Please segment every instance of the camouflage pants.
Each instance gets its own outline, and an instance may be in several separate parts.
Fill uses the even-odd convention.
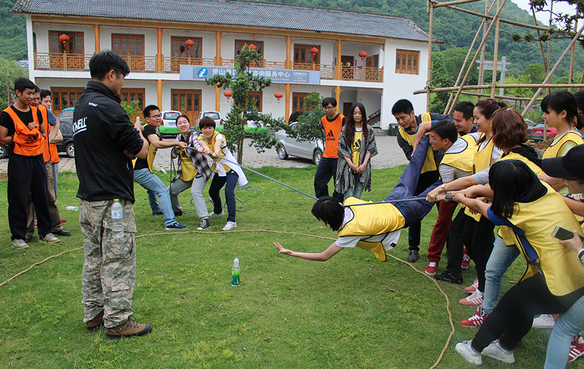
[[[80,204],[80,224],[84,240],[84,262],[82,280],[82,289],[84,309],[84,323],[91,320],[104,310],[104,325],[109,328],[123,324],[133,312],[131,306],[136,274],[136,252],[135,237],[136,228],[132,202],[125,200],[121,200],[124,208],[124,216],[123,220],[124,234],[123,238],[112,238],[111,211],[112,200],[96,201],[90,202],[82,200]]]

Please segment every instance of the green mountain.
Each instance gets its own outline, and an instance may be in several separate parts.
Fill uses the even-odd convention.
[[[330,8],[406,17],[416,23],[419,27],[428,32],[429,28],[429,16],[426,11],[426,0],[255,0],[259,2],[264,2],[322,8]],[[445,43],[436,47],[436,52],[455,48],[468,48],[482,20],[481,18],[446,8],[435,9],[434,18],[434,36]],[[517,35],[524,36],[529,33],[537,38],[537,33],[524,28],[501,23],[501,27],[499,47],[499,57],[506,56],[508,62],[513,63],[509,68],[508,75],[519,76],[529,64],[543,64],[539,43],[535,41],[529,42],[524,41],[514,42],[512,36]],[[25,19],[22,15],[11,14],[10,11],[16,0],[0,0],[0,57],[13,60],[27,59],[26,42]],[[529,23],[533,21],[530,14],[508,0],[501,16],[506,19]],[[555,40],[552,44],[552,66],[569,44],[569,40]],[[578,45],[576,56],[575,70],[578,72],[584,70],[584,51]],[[482,13],[484,12],[484,0],[478,2],[460,5],[460,7]],[[569,72],[569,56],[561,65],[554,77],[567,76]],[[494,45],[494,39],[491,35],[486,47],[487,53],[492,53]]]

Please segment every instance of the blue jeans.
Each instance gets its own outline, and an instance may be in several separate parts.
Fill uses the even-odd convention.
[[[507,270],[520,253],[515,245],[507,246],[501,237],[497,236],[494,242],[492,251],[486,265],[485,278],[484,299],[482,305],[482,311],[487,314],[490,314],[494,309],[497,304],[501,294],[502,284],[502,277]]]
[[[328,158],[322,157],[317,169],[314,180],[315,197],[320,198],[325,197],[329,195],[328,188],[328,184],[331,178],[333,178],[333,189],[336,177],[338,158]],[[343,201],[343,195],[335,191],[334,190],[332,197],[333,197],[341,202]]]
[[[360,199],[364,188],[363,184],[359,181],[359,176],[355,175],[355,182],[354,187],[351,187],[346,190],[344,194],[344,198],[353,197]]]
[[[570,346],[573,336],[578,335],[584,328],[584,297],[580,297],[569,310],[562,314],[556,321],[548,342],[545,365],[544,369],[552,369],[565,368],[567,363]]]
[[[214,207],[214,213],[218,214],[222,212],[222,207],[220,195],[220,191],[225,185],[225,196],[228,213],[227,221],[235,222],[236,216],[236,202],[234,192],[236,186],[239,178],[238,174],[234,170],[230,170],[225,177],[220,177],[216,172],[213,176],[209,191],[209,196],[211,197]]]
[[[164,217],[165,227],[175,223],[175,216],[172,207],[169,191],[160,178],[154,174],[147,168],[144,168],[134,171],[134,181],[143,187],[148,190],[148,196],[151,208],[153,213],[162,210]],[[156,199],[156,195],[160,199],[160,205]],[[161,204],[162,208],[160,208]]]

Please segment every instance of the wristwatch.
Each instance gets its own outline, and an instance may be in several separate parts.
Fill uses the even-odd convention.
[[[441,187],[444,193],[446,193],[447,192],[445,188],[445,184],[442,184]]]
[[[581,264],[584,266],[584,249],[582,249],[578,252],[577,256]]]

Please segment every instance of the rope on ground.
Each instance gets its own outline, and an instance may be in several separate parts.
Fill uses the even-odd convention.
[[[34,267],[42,264],[51,259],[61,256],[65,254],[83,249],[83,247],[79,247],[79,248],[67,250],[58,254],[50,256],[39,262],[33,264],[28,268],[18,273],[4,282],[0,283],[0,287],[1,287],[5,285],[12,280],[29,271]]]
[[[452,315],[450,308],[450,301],[447,295],[439,285],[436,280],[427,275],[423,272],[415,268],[412,264],[390,254],[386,254],[386,255],[411,267],[416,272],[431,280],[435,285],[446,300],[446,310],[448,314],[451,331],[447,340],[437,360],[429,369],[433,369],[437,367],[449,346],[455,331],[455,327],[453,322]],[[330,240],[337,240],[331,237],[314,235],[295,232],[271,230],[267,229],[259,229],[257,230],[241,230],[219,231],[193,231],[181,232],[177,234],[193,233],[202,234],[218,234],[241,233],[255,232],[256,233],[272,233],[302,236]],[[0,283],[0,287],[1,287],[23,274],[29,271],[34,267],[42,264],[51,259],[61,256],[65,254],[83,249],[83,247],[79,247],[79,248],[67,250],[56,255],[50,256],[43,260],[33,264],[28,268],[18,273],[4,282]],[[159,233],[153,233],[136,235],[135,239],[153,236],[167,235],[172,234],[176,235],[178,232],[161,232]]]

